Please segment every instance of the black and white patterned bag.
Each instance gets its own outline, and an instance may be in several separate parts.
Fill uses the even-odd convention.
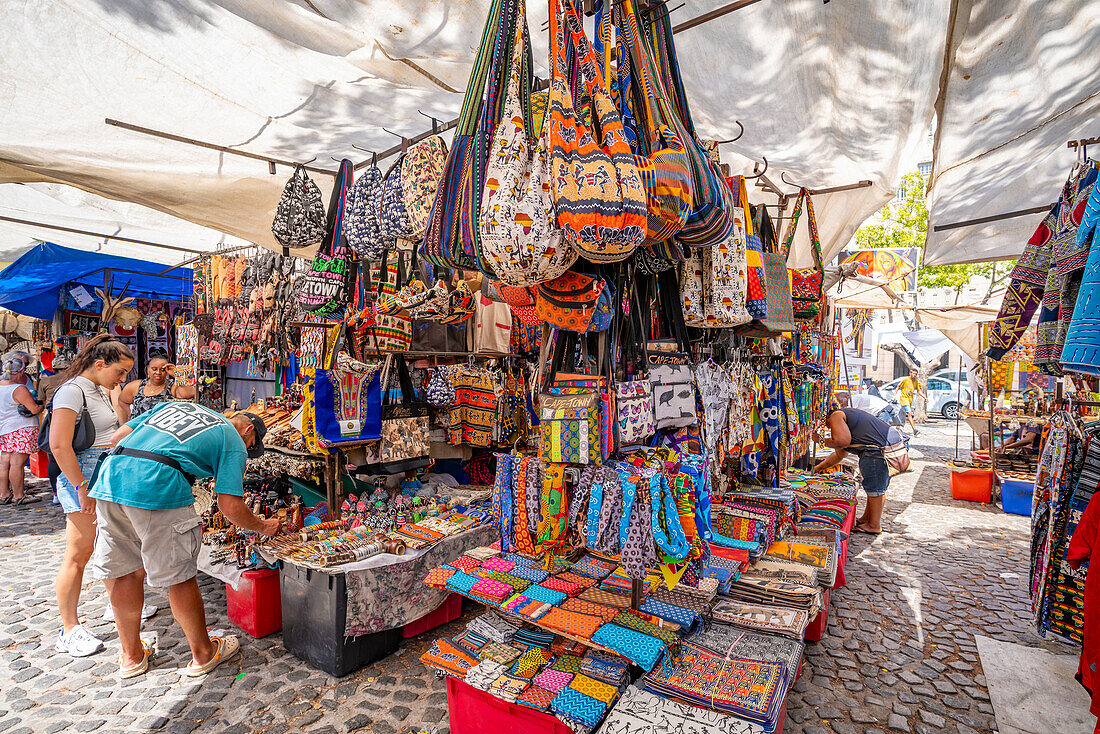
[[[362,260],[380,259],[387,249],[391,249],[396,246],[396,239],[382,236],[379,217],[383,191],[383,175],[377,167],[372,165],[357,178],[348,195],[344,225],[344,235],[349,245]]]
[[[694,381],[690,367],[686,365],[654,365],[649,368],[649,378],[653,386],[652,396],[657,429],[686,427],[695,424],[697,420]]]
[[[302,166],[298,165],[283,190],[272,225],[272,231],[276,240],[285,247],[303,247],[321,242],[325,235],[325,213],[320,190],[310,178]]]

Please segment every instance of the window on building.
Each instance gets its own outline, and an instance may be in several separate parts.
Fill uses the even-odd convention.
[[[932,161],[924,162],[918,164],[918,171],[926,178],[930,176],[932,168]]]

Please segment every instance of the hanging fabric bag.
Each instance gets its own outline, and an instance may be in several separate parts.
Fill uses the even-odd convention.
[[[549,182],[549,127],[537,131],[532,122],[528,97],[531,80],[530,63],[524,51],[530,50],[525,19],[522,25],[517,24],[504,112],[494,135],[485,175],[485,189],[482,195],[479,222],[482,249],[496,276],[504,283],[511,286],[533,285],[559,277],[577,260],[577,255],[570,244],[562,239],[556,220]],[[524,5],[521,1],[518,12],[525,18]]]
[[[387,238],[382,236],[378,217],[383,189],[383,177],[381,171],[373,164],[357,177],[349,192],[344,223],[344,235],[349,245],[361,260],[379,259],[385,251],[394,247],[397,242],[392,238]]]
[[[647,210],[646,245],[654,245],[671,237],[680,231],[693,207],[692,175],[680,136],[671,122],[674,117],[649,47],[641,39],[633,0],[625,0],[620,4],[624,47],[629,50],[629,57],[619,62],[633,65],[633,77],[640,85],[642,103],[638,133],[645,154],[634,156],[646,195]]]
[[[410,146],[401,163],[401,188],[411,233],[409,237],[418,241],[422,239],[426,231],[435,197],[443,177],[447,160],[447,147],[445,141],[437,135],[433,135]]]
[[[731,192],[723,183],[719,169],[699,143],[684,89],[677,60],[669,13],[659,13],[652,27],[654,57],[669,96],[674,113],[672,120],[683,144],[692,175],[693,207],[676,238],[683,245],[690,248],[711,247],[727,237],[732,226],[731,209],[734,204]]]
[[[343,235],[343,223],[348,190],[352,182],[352,162],[344,158],[335,180],[329,207],[325,237],[316,254],[307,273],[302,276],[298,302],[304,310],[320,315],[330,314],[346,307],[351,301],[353,276],[352,261],[353,254]]]
[[[297,165],[290,179],[285,186],[278,203],[275,217],[272,224],[272,232],[276,240],[285,247],[305,247],[322,241],[325,236],[325,213],[320,190],[310,178],[302,165]]]
[[[517,15],[502,0],[493,0],[486,23],[443,176],[435,198],[424,239],[422,256],[436,266],[475,269],[492,272],[489,264],[482,259],[477,222],[485,182],[484,175],[492,135],[499,124],[504,103],[500,93],[507,85],[512,46],[501,39],[513,39]]]
[[[582,333],[592,331],[602,331],[610,327],[614,312],[614,299],[611,286],[603,279],[570,271],[555,280],[537,286],[537,312],[542,320],[561,329]]]
[[[789,257],[798,222],[805,201],[811,246],[815,265],[811,268],[799,269],[790,269],[793,313],[795,319],[809,319],[817,315],[820,308],[824,272],[820,241],[811,197],[804,187],[799,194],[783,244],[783,252],[785,259]]]
[[[416,400],[407,364],[403,355],[389,355],[385,361],[382,373],[381,384],[390,386],[396,373],[399,389],[395,391],[387,390],[380,409],[380,439],[375,450],[367,450],[365,462],[367,474],[396,474],[425,467],[430,460],[429,418],[430,408],[427,403]]]
[[[755,208],[748,205],[742,189],[742,206],[748,206],[753,224],[753,233],[746,238],[746,309],[753,320],[761,321],[767,318],[766,276],[764,270],[763,252],[765,251],[764,242],[774,243],[776,239],[771,219],[768,215],[766,206],[762,204]]]
[[[558,224],[566,238],[583,258],[596,262],[614,262],[626,259],[645,238],[646,218],[646,196],[631,150],[625,139],[621,119],[602,81],[594,54],[572,0],[552,0],[550,11],[552,53],[552,74],[550,94],[551,183]],[[591,98],[591,104],[583,107],[575,103],[570,87],[570,54],[574,55],[578,80]],[[578,110],[589,110],[598,120],[598,130]]]

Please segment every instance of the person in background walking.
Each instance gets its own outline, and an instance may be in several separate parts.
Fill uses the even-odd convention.
[[[873,380],[868,390],[868,394],[880,399],[885,399],[881,393],[881,388],[883,384],[884,384],[882,380]]]
[[[195,388],[176,383],[172,375],[172,366],[163,352],[156,352],[150,359],[147,368],[147,377],[139,381],[132,381],[123,388],[118,401],[120,423],[125,423],[161,403],[174,399],[186,400],[195,397]]]
[[[49,440],[50,450],[61,471],[57,484],[58,499],[66,516],[66,547],[56,581],[57,600],[62,623],[55,645],[56,650],[77,657],[90,655],[102,649],[103,643],[79,623],[78,604],[86,566],[92,554],[96,532],[96,503],[88,494],[88,483],[100,454],[109,447],[112,435],[118,428],[118,421],[109,394],[133,367],[134,357],[128,347],[103,333],[88,341],[65,371],[66,382],[56,389],[52,403]],[[94,430],[92,443],[79,452],[73,449],[78,420],[86,408]]]
[[[12,504],[23,505],[40,501],[39,497],[25,494],[25,467],[29,455],[38,451],[38,415],[40,408],[25,384],[26,380],[25,370],[31,359],[27,352],[14,351],[3,355],[3,373],[0,377],[0,505]]]
[[[911,369],[908,376],[900,381],[897,387],[895,396],[901,407],[903,421],[907,421],[914,435],[919,435],[919,431],[914,424],[912,416],[912,408],[914,395],[922,389],[918,378],[918,374],[917,370]]]

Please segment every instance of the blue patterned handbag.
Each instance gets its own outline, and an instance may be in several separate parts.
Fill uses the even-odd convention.
[[[346,207],[343,233],[348,244],[361,260],[370,260],[379,259],[385,251],[397,245],[395,239],[384,237],[380,228],[379,213],[383,190],[383,178],[380,170],[372,165],[357,178],[349,192]]]
[[[416,232],[408,213],[402,183],[402,163],[404,159],[403,154],[386,173],[379,210],[380,230],[383,237],[399,239],[410,239],[416,236]]]

